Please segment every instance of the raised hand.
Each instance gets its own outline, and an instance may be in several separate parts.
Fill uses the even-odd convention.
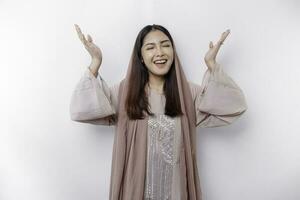
[[[221,46],[230,32],[230,29],[229,29],[222,33],[222,34],[219,40],[220,41],[217,41],[215,45],[214,45],[211,40],[209,44],[209,49],[207,53],[206,54],[204,59],[207,66],[210,71],[212,71],[214,69],[216,62],[216,57],[219,50]]]
[[[79,38],[84,45],[84,46],[91,56],[93,61],[99,62],[99,66],[101,65],[102,61],[102,53],[100,49],[97,45],[93,43],[93,41],[92,37],[88,34],[87,35],[87,40],[84,35],[81,31],[80,27],[76,24],[74,24]]]

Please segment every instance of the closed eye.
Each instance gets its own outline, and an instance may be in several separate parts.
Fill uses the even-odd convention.
[[[170,47],[170,45],[165,45],[162,47]],[[154,48],[152,47],[148,48],[145,50],[149,50]]]

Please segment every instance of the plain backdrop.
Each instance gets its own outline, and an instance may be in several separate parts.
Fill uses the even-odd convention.
[[[73,24],[78,23],[84,34],[89,33],[103,52],[103,62],[99,72],[109,85],[116,83],[125,76],[129,60],[136,36],[146,24],[160,24],[166,27],[174,38],[180,59],[188,79],[200,84],[206,67],[204,57],[210,41],[215,42],[226,29],[232,30],[218,53],[217,60],[223,68],[244,91],[248,105],[246,113],[234,123],[227,127],[197,129],[198,157],[198,166],[204,200],[300,200],[300,134],[299,127],[300,111],[300,63],[299,59],[300,31],[300,3],[296,0],[236,0],[218,1],[214,0],[188,1],[154,0],[150,1],[136,0],[26,0],[0,0],[0,74],[1,104],[0,149],[0,200],[97,200],[108,199],[114,127],[97,126],[70,121],[69,106],[72,91],[90,63],[90,57],[78,37]]]

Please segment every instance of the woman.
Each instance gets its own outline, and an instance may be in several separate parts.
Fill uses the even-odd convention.
[[[187,81],[178,58],[173,40],[167,29],[159,25],[149,25],[144,27],[137,36],[128,68],[126,77],[119,83],[109,88],[98,72],[102,59],[101,50],[94,44],[90,35],[85,38],[78,25],[75,25],[79,37],[92,57],[92,62],[73,92],[70,108],[71,119],[75,121],[103,125],[116,125],[116,132],[114,140],[109,200],[160,200],[164,199],[173,200],[201,200],[201,194],[196,157],[196,127],[216,127],[230,124],[245,112],[247,108],[245,98],[242,91],[238,86],[222,69],[215,59],[220,47],[228,35],[229,30],[223,33],[220,39],[215,45],[210,41],[209,49],[205,56],[205,62],[208,68],[203,78],[201,86],[197,84]]]

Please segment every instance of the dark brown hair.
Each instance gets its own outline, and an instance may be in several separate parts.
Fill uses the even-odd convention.
[[[144,37],[151,31],[158,30],[163,32],[170,40],[173,47],[173,40],[168,30],[160,25],[153,24],[145,26],[139,33],[136,39],[133,52],[132,70],[130,73],[128,91],[125,104],[128,117],[131,119],[143,119],[144,117],[143,110],[147,113],[152,116],[154,115],[150,110],[148,99],[148,97],[145,90],[145,86],[149,79],[148,70],[144,63],[141,62],[142,59],[141,50],[143,43]],[[167,74],[164,75],[165,80],[163,88],[166,99],[165,110],[165,114],[171,117],[174,117],[183,114],[181,109],[180,100],[177,82],[175,66],[175,55],[173,62]]]

